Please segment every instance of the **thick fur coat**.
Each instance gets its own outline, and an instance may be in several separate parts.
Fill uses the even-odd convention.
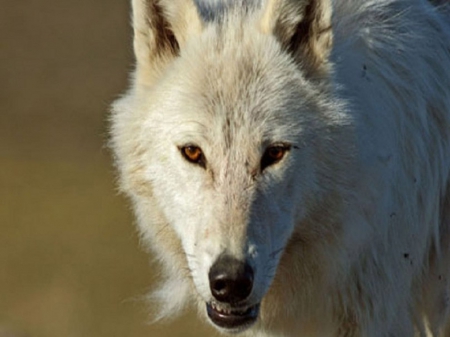
[[[132,200],[142,238],[161,263],[166,277],[152,299],[161,300],[160,317],[172,316],[188,304],[196,303],[200,315],[211,322],[211,315],[237,315],[246,310],[257,317],[254,323],[229,328],[213,323],[221,331],[261,337],[327,337],[350,336],[366,337],[449,336],[448,318],[450,310],[450,23],[446,1],[404,0],[132,0],[136,66],[129,91],[113,105],[111,142],[120,176],[120,187]],[[251,268],[252,293],[240,304],[219,302],[212,294],[210,270],[222,254],[244,262]]]

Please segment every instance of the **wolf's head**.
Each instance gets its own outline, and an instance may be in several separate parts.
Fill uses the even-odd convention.
[[[295,240],[311,246],[317,241],[336,236],[339,230],[331,218],[325,221],[313,221],[337,207],[335,195],[345,186],[344,171],[348,165],[352,132],[343,105],[333,98],[331,71],[328,59],[332,46],[331,11],[329,0],[204,1],[182,0],[133,0],[134,45],[137,63],[132,90],[114,106],[112,142],[121,176],[122,187],[133,199],[143,237],[154,249],[167,271],[167,285],[161,296],[169,303],[169,314],[190,296],[198,300],[201,309],[217,327],[234,332],[244,330],[257,320],[260,306],[273,281],[277,276],[289,242]],[[314,262],[304,261],[305,270],[321,259],[315,257]]]

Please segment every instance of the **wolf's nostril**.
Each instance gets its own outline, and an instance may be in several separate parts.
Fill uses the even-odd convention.
[[[212,294],[217,301],[234,304],[242,301],[249,297],[253,288],[253,279],[254,275],[253,270],[249,264],[240,261],[228,255],[222,255],[212,267],[209,274],[210,287]]]
[[[220,293],[226,291],[227,291],[227,282],[219,279],[220,280],[217,280],[213,281],[212,285],[211,285],[215,293]]]

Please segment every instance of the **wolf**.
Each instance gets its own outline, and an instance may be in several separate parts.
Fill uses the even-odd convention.
[[[135,64],[129,90],[112,105],[111,144],[119,174],[119,188],[130,198],[143,242],[162,265],[163,281],[151,299],[160,301],[157,318],[171,318],[188,305],[194,305],[202,317],[223,333],[262,337],[365,337],[450,336],[449,320],[450,304],[450,25],[447,1],[397,0],[132,0]]]

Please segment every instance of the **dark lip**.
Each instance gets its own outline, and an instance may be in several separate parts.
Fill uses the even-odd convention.
[[[215,309],[221,305],[214,305],[214,306],[210,303],[206,303],[207,312],[208,316],[213,323],[217,326],[221,328],[226,329],[230,332],[240,332],[248,328],[256,322],[259,314],[260,304],[254,305],[250,307],[243,309],[233,308],[229,308],[225,310]]]

